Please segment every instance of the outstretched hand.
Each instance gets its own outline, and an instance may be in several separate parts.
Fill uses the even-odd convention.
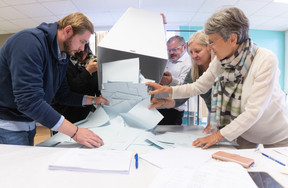
[[[100,103],[103,103],[107,105],[110,104],[108,103],[110,102],[101,96],[97,97],[95,97],[95,104],[98,106],[102,104]]]
[[[173,108],[175,105],[175,100],[172,99],[168,97],[166,98],[160,99],[152,97],[151,99],[151,103],[148,107],[148,109],[155,108],[161,108],[159,107],[166,108]]]
[[[224,138],[221,134],[219,130],[218,132],[212,134],[208,136],[196,139],[192,144],[193,146],[198,147],[202,147],[202,149],[206,149],[213,145],[217,144],[219,142]]]
[[[154,90],[149,92],[149,96],[150,95],[161,93],[166,93],[164,92],[171,94],[172,92],[172,87],[167,86],[163,86],[157,83],[153,82],[146,82],[146,86],[154,88]]]

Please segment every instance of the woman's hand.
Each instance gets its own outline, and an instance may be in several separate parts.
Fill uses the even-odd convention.
[[[151,100],[151,105],[148,106],[148,109],[155,108],[173,108],[175,105],[175,100],[172,99],[168,97],[166,98],[160,99],[152,97]]]
[[[203,131],[201,132],[209,134],[211,133],[215,133],[216,131],[216,129],[212,129],[210,125],[211,124],[207,124],[207,125]]]
[[[154,90],[149,92],[149,96],[150,95],[161,93],[166,93],[164,92],[171,94],[172,92],[172,87],[167,86],[163,86],[154,82],[146,82],[146,86],[154,88]]]
[[[213,145],[218,143],[219,142],[224,138],[221,134],[219,130],[217,133],[214,133],[208,136],[196,139],[192,144],[193,146],[198,147],[202,147],[202,149],[206,149]]]
[[[91,60],[90,60],[87,66],[86,65],[86,69],[92,76],[92,73],[96,72],[98,69],[98,64],[96,60],[96,58],[95,58]]]

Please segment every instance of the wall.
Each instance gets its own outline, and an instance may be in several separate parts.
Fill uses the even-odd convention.
[[[5,42],[12,34],[4,34],[0,35],[0,49],[2,47]]]
[[[250,29],[249,34],[254,43],[261,47],[266,48],[270,50],[275,53],[275,54],[278,58],[279,64],[278,66],[280,70],[280,75],[279,82],[281,86],[282,90],[284,90],[284,84],[287,84],[284,82],[285,78],[285,32],[283,31],[279,31],[259,30],[251,30]],[[181,37],[182,35],[188,42],[189,36],[194,32],[186,32],[189,30],[200,30],[204,28],[202,27],[181,26],[179,29],[185,31],[180,33]]]

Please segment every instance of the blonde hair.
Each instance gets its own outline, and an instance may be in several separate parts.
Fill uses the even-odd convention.
[[[208,36],[202,31],[197,31],[197,32],[191,35],[188,41],[188,46],[193,42],[198,43],[196,44],[202,45],[207,47],[209,45]],[[199,77],[199,67],[193,59],[191,56],[192,65],[191,68],[191,77],[194,83]],[[212,60],[212,57],[211,58]]]
[[[74,12],[76,13],[72,13],[65,17],[61,19],[57,22],[58,29],[64,29],[66,26],[71,25],[73,30],[73,34],[80,34],[84,33],[87,29],[92,35],[94,32],[94,26],[90,19],[82,13],[78,12]]]

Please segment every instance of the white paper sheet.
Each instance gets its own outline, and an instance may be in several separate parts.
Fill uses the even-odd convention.
[[[132,156],[132,152],[126,151],[105,150],[87,149],[72,149],[68,151],[56,161],[51,163],[48,168],[51,170],[64,170],[73,171],[92,172],[96,172],[119,173],[129,173]]]
[[[122,113],[121,115],[125,121],[129,126],[143,129],[148,130],[152,129],[160,122],[163,117],[163,116],[159,111],[154,108],[152,109],[148,109],[148,105],[150,104],[150,100],[151,99],[147,98],[145,99],[136,105],[127,113]]]
[[[201,165],[201,167],[194,169],[174,168],[170,168],[162,169],[149,187],[150,188],[164,188],[162,187],[177,188],[181,187],[188,188],[212,188],[210,187],[217,188],[232,188],[230,187],[237,188],[257,188],[257,186],[244,168],[238,164],[230,162],[219,162],[215,163],[208,163]]]
[[[181,168],[195,168],[201,165],[211,159],[212,151],[203,150],[199,148],[183,148],[177,147],[179,148],[176,148],[160,150],[140,155],[141,158],[160,168],[172,168],[176,167]]]
[[[103,78],[103,79],[102,83],[106,83],[109,81],[126,82],[139,83],[139,58],[134,58],[132,59],[128,59],[111,62],[102,64],[102,68],[103,74],[102,72]]]

